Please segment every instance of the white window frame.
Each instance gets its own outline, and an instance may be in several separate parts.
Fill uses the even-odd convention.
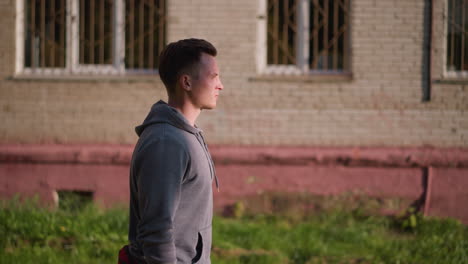
[[[125,0],[115,0],[114,11],[115,12],[113,33],[114,37],[113,44],[113,64],[101,65],[79,64],[79,0],[66,0],[67,9],[66,24],[66,38],[65,42],[66,48],[66,64],[65,68],[40,67],[34,68],[29,68],[24,66],[25,38],[25,25],[24,20],[25,12],[25,0],[16,0],[16,48],[15,75],[47,76],[64,75],[113,75],[136,74],[153,74],[159,72],[155,69],[125,69],[125,23],[124,19],[125,13]]]
[[[301,75],[308,71],[308,65],[307,61],[308,55],[308,41],[303,41],[308,38],[309,33],[307,29],[304,25],[304,21],[308,21],[308,0],[298,0],[301,2],[298,6],[298,35],[296,61],[299,63],[295,65],[267,65],[267,58],[268,47],[267,38],[267,20],[268,22],[267,13],[267,0],[258,0],[258,12],[257,19],[258,17],[257,30],[257,73],[269,75]],[[304,32],[301,35],[300,32]]]
[[[447,49],[448,49],[447,45],[448,31],[449,23],[448,18],[449,16],[448,11],[449,13],[448,7],[449,9],[448,2],[450,0],[445,0],[447,1],[444,1],[445,6],[444,11],[444,29],[443,48],[444,52],[442,53],[443,57],[443,74],[444,78],[451,79],[468,79],[468,70],[462,71],[452,71],[447,69]],[[467,18],[468,20],[468,14],[466,14]],[[468,57],[468,54],[464,55]]]
[[[258,12],[257,16],[258,20],[257,25],[257,35],[256,58],[257,72],[266,75],[303,75],[312,74],[335,75],[345,74],[349,71],[344,71],[328,70],[324,71],[318,70],[311,70],[308,63],[309,55],[309,41],[308,41],[310,33],[309,20],[310,0],[297,0],[300,2],[297,6],[298,21],[297,40],[296,65],[267,65],[267,58],[268,47],[267,38],[267,0],[258,0]]]

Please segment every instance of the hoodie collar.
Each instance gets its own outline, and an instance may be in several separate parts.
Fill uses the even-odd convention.
[[[193,134],[196,134],[202,131],[195,126],[191,126],[187,120],[179,111],[172,107],[162,100],[160,100],[152,106],[150,111],[143,123],[134,129],[139,137],[144,130],[144,129],[150,125],[158,123],[167,123],[178,128],[186,131]]]

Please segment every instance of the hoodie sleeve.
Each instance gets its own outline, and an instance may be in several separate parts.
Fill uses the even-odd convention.
[[[158,140],[148,145],[140,154],[141,160],[137,169],[138,177],[137,181],[140,218],[138,225],[138,235],[137,240],[141,243],[143,252],[147,263],[155,264],[158,263],[176,263],[176,251],[174,241],[174,218],[180,199],[181,185],[187,168],[188,160],[188,154],[180,143],[165,137],[164,140]]]

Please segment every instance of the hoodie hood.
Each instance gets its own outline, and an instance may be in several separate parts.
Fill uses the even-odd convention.
[[[160,100],[152,106],[150,111],[143,123],[135,128],[135,131],[139,137],[143,132],[145,128],[153,124],[160,123],[167,123],[173,126],[186,131],[193,134],[197,134],[201,132],[201,130],[195,127],[191,126],[185,117],[178,111],[174,108],[169,106],[166,102]]]
[[[186,131],[194,135],[204,149],[208,159],[210,163],[210,168],[212,176],[214,175],[216,186],[219,192],[219,186],[218,179],[215,172],[214,164],[210,155],[201,130],[196,127],[191,126],[188,121],[179,111],[174,108],[170,106],[164,101],[160,100],[152,106],[150,111],[143,123],[135,128],[135,131],[139,137],[147,127],[154,124],[159,123],[167,123],[175,127]]]

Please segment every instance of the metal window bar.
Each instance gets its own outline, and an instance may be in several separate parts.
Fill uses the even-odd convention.
[[[342,48],[341,48],[343,56],[342,70],[347,70],[349,71],[350,68],[349,63],[349,14],[350,0],[345,0],[341,2],[338,3],[343,7],[340,9],[343,14],[342,16],[343,20],[343,25],[341,29],[343,33],[343,37],[341,40],[342,44]]]
[[[100,21],[99,24],[99,42],[100,40],[99,47],[99,60],[100,62],[104,62],[104,58],[105,36],[104,26],[105,24],[105,10],[104,1],[100,1],[99,10]]]
[[[311,38],[313,39],[313,43],[309,46],[311,47],[310,56],[309,60],[313,61],[309,66],[312,70],[313,69],[317,68],[317,60],[314,61],[313,60],[315,55],[319,53],[319,38],[318,36],[321,25],[319,25],[319,17],[320,5],[316,3],[315,2],[315,8],[312,7],[314,6],[311,2],[310,6],[311,8],[312,9],[310,13],[313,14],[313,25],[312,22],[312,18],[309,26],[311,29],[311,33],[312,31]]]
[[[66,6],[64,0],[29,0],[25,2],[25,10],[24,23],[25,27],[24,48],[24,67],[33,69],[38,68],[61,68],[65,67],[65,53],[66,49],[64,40],[66,27]]]
[[[154,57],[153,59],[154,53],[153,47],[154,45],[154,31],[155,31],[154,27],[154,23],[155,21],[150,16],[149,19],[149,37],[148,42],[149,40],[148,55],[147,57],[148,61],[147,62],[148,66],[146,66],[150,69],[154,68]],[[155,6],[154,2],[152,0],[149,4],[149,14],[154,14]]]
[[[321,47],[324,47],[322,53],[323,58],[324,56],[323,63],[323,67],[326,71],[328,68],[328,57],[329,59],[328,52],[328,43],[329,39],[328,30],[328,26],[331,21],[328,20],[329,15],[328,17],[329,5],[328,0],[324,0],[324,12],[323,19],[324,23],[323,32],[323,46]],[[333,53],[332,57],[334,55]]]
[[[79,28],[81,29],[85,29],[85,25],[86,17],[85,15],[86,9],[85,5],[86,1],[80,1],[80,13]],[[83,45],[79,45],[79,61],[80,63],[84,63],[85,61],[85,51],[84,53],[85,48],[85,44],[81,44]],[[80,42],[84,41],[86,39],[85,32],[87,31],[83,30],[80,30]]]
[[[89,58],[88,63],[90,64],[94,64],[94,57],[95,45],[94,41],[95,37],[94,31],[95,25],[95,10],[96,12],[95,5],[95,0],[88,0],[90,5],[89,10],[87,10],[90,16],[88,26],[89,26],[88,30],[88,36],[89,38],[87,39],[88,43],[88,48],[87,52],[89,52]],[[82,28],[84,29],[79,29],[82,30],[86,30],[86,28]],[[86,52],[86,50],[83,51]]]
[[[126,39],[126,46],[128,50],[128,52],[126,52],[126,59],[128,58],[127,68],[133,68],[134,66],[134,45],[130,45],[131,41],[135,39],[134,29],[135,11],[135,5],[134,0],[129,0],[131,1],[127,1],[126,6],[128,6],[128,10],[127,14],[125,21],[126,21],[128,36]]]
[[[41,67],[45,67],[46,65],[46,56],[45,47],[46,37],[45,32],[46,34],[45,25],[46,15],[45,0],[41,0],[40,11],[40,39],[41,37],[40,46],[40,54],[41,52],[40,61],[40,65]]]
[[[60,0],[60,11],[56,14],[58,17],[59,36],[58,47],[57,45],[58,50],[56,49],[58,57],[58,59],[57,66],[60,67],[64,68],[66,65],[66,7],[66,0]]]
[[[38,67],[37,63],[37,59],[39,56],[39,51],[35,49],[36,45],[36,23],[35,25],[36,19],[36,2],[37,1],[33,0],[28,3],[31,5],[31,13],[30,28],[31,32],[30,39],[31,44],[30,45],[30,51],[31,65],[28,65],[34,68]],[[27,68],[29,66],[27,65],[26,65]]]
[[[157,49],[158,51],[155,55],[156,61],[160,60],[159,59],[159,55],[162,51],[164,47],[166,40],[165,38],[166,34],[165,30],[166,24],[166,0],[162,0],[158,2],[159,6],[159,8],[155,12],[158,14],[154,18],[158,25],[157,31],[158,35]]]
[[[274,65],[296,65],[297,43],[297,35],[298,25],[297,19],[298,15],[297,12],[299,0],[269,0],[267,4],[267,46],[267,64]]]
[[[448,0],[448,20],[447,51],[447,71],[468,71],[468,60],[465,55],[466,52],[468,52],[468,42],[464,40],[468,34],[468,23],[466,23],[466,16],[468,13],[468,0]]]
[[[83,65],[106,65],[113,64],[113,41],[115,37],[113,29],[114,7],[115,1],[111,0],[80,0],[79,21],[79,63]]]
[[[138,40],[139,44],[138,47],[138,59],[139,65],[138,63],[139,68],[144,68],[144,43],[145,23],[144,4],[146,4],[142,1],[140,1],[139,6],[139,15],[138,13],[139,21],[139,36]]]
[[[339,15],[338,4],[334,3],[333,6],[333,32],[338,32]],[[338,56],[334,56],[332,57],[333,61],[333,65],[332,68],[335,69],[339,68],[338,67]],[[333,45],[333,55],[338,54],[338,46],[340,45]]]
[[[166,12],[165,10],[166,6],[164,0],[125,0],[126,7],[125,16],[125,68],[132,70],[153,70],[157,68],[157,63],[159,59],[159,55],[163,48],[165,43]]]
[[[465,62],[465,39],[466,31],[467,31],[464,27],[461,36],[461,69],[463,72],[466,68],[467,70],[468,64],[466,63]],[[462,6],[461,10],[462,12],[461,21],[462,19],[461,23],[465,28],[466,26],[465,22],[466,10],[466,1],[462,1]]]
[[[54,45],[50,45],[50,49],[49,64],[51,65],[55,65],[55,58]],[[55,0],[50,0],[50,3],[51,7],[49,10],[49,16],[51,17],[55,17],[54,11],[55,7]],[[50,35],[51,39],[55,39],[55,25],[53,24],[49,24],[50,31]]]
[[[349,14],[349,0],[311,0],[310,5],[310,19],[309,23],[310,27],[310,51],[309,64],[311,70],[326,71],[343,71],[348,69],[348,46]]]

